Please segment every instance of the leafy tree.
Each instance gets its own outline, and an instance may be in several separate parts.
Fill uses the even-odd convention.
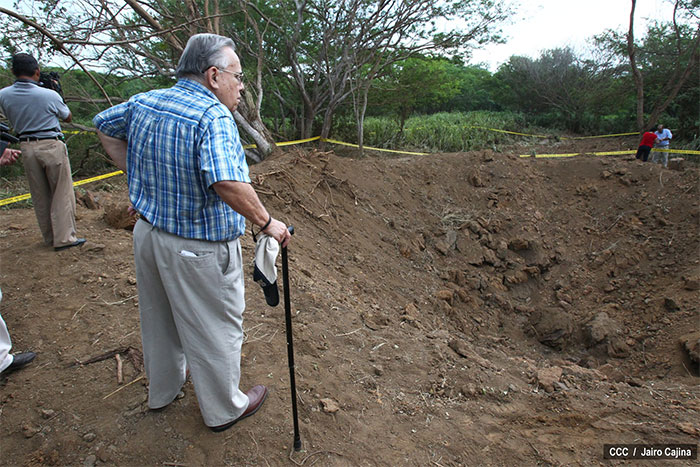
[[[383,102],[383,110],[393,113],[398,117],[400,132],[403,132],[406,119],[417,109],[436,108],[454,98],[459,93],[461,81],[456,76],[455,65],[443,58],[416,57],[407,59],[394,65],[391,74],[379,79],[371,93],[371,100],[377,102]]]
[[[276,30],[275,36],[284,44],[284,59],[277,63],[267,62],[274,74],[288,77],[298,99],[282,101],[290,112],[302,115],[301,137],[309,137],[318,117],[321,121],[321,137],[327,137],[331,129],[333,116],[347,98],[353,97],[353,106],[358,124],[358,141],[362,145],[362,124],[368,103],[368,95],[375,80],[391,72],[392,65],[406,58],[424,52],[468,47],[477,43],[499,40],[498,25],[510,15],[510,3],[491,0],[403,0],[394,2],[362,0],[329,1],[325,0],[290,0],[280,3],[283,7],[272,12],[264,12],[255,2],[246,2],[246,7],[267,28]],[[446,33],[439,33],[437,22],[448,22],[457,18],[462,19],[458,26]]]
[[[512,56],[506,64],[501,66],[496,75],[502,86],[501,102],[508,108],[534,114],[550,114],[552,118],[551,124],[559,124],[569,130],[576,132],[582,131],[588,116],[600,115],[612,102],[611,98],[610,76],[593,61],[579,59],[570,48],[545,50],[538,59],[534,60],[527,57]]]
[[[231,36],[240,45],[245,71],[251,76],[244,99],[234,117],[255,142],[263,156],[274,148],[271,135],[261,119],[265,90],[277,98],[277,105],[267,106],[285,120],[291,116],[298,125],[302,136],[310,136],[317,118],[321,118],[321,136],[328,136],[333,116],[345,99],[354,95],[360,124],[367,104],[367,96],[373,80],[386,74],[393,63],[425,51],[458,48],[499,39],[498,26],[510,13],[510,3],[496,0],[397,0],[283,0],[279,2],[260,0],[123,0],[37,0],[18,2],[18,12],[0,8],[7,17],[0,25],[6,32],[5,46],[8,51],[20,44],[28,44],[45,54],[58,53],[90,75],[87,68],[106,69],[108,75],[149,76],[172,76],[174,64],[190,34],[210,32]],[[458,26],[447,32],[440,33],[436,24],[460,18]],[[111,98],[100,81],[92,79],[110,104]]]
[[[639,45],[635,42],[634,31],[634,20],[636,0],[632,0],[628,32],[626,36],[626,52],[636,91],[636,122],[639,130],[656,123],[658,119],[683,88],[693,74],[697,74],[697,67],[700,62],[700,18],[697,13],[700,9],[700,0],[675,0],[673,18],[671,25],[651,26],[646,43]],[[645,105],[645,100],[650,93],[646,90],[645,75],[654,71],[651,63],[662,66],[665,72],[665,80],[654,88],[661,91],[651,101],[651,105]],[[645,122],[645,107],[650,109],[649,119]],[[614,44],[614,35],[610,35],[613,39],[612,48],[621,49]],[[653,45],[663,43],[664,48],[658,48]],[[652,38],[662,39],[655,43]],[[678,22],[685,19],[686,23]]]

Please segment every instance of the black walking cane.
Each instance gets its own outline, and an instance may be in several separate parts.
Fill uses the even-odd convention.
[[[294,364],[293,341],[292,333],[291,312],[290,291],[289,282],[288,267],[287,246],[282,247],[282,270],[284,290],[284,298],[287,344],[292,404],[294,431],[294,447],[295,451],[299,451],[302,445],[300,437],[298,421],[297,404]],[[294,235],[294,226],[288,226],[290,234]]]

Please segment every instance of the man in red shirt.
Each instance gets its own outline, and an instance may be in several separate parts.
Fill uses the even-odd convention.
[[[651,150],[654,144],[658,142],[657,136],[652,129],[644,133],[636,154],[636,159],[641,159],[645,162],[647,161]]]

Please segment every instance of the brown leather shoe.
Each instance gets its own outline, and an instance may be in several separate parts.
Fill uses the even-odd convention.
[[[215,432],[222,432],[229,428],[241,420],[250,416],[257,412],[260,407],[261,407],[267,396],[268,390],[264,385],[256,385],[246,393],[249,399],[249,404],[247,408],[243,413],[243,414],[236,419],[226,424],[209,428]]]

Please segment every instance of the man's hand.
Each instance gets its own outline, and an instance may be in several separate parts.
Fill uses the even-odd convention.
[[[286,225],[282,222],[275,219],[271,219],[270,225],[262,232],[274,238],[280,243],[282,247],[286,247],[291,239],[291,235]]]
[[[9,148],[4,151],[0,157],[0,166],[9,165],[15,162],[21,154],[21,150],[9,149]]]

